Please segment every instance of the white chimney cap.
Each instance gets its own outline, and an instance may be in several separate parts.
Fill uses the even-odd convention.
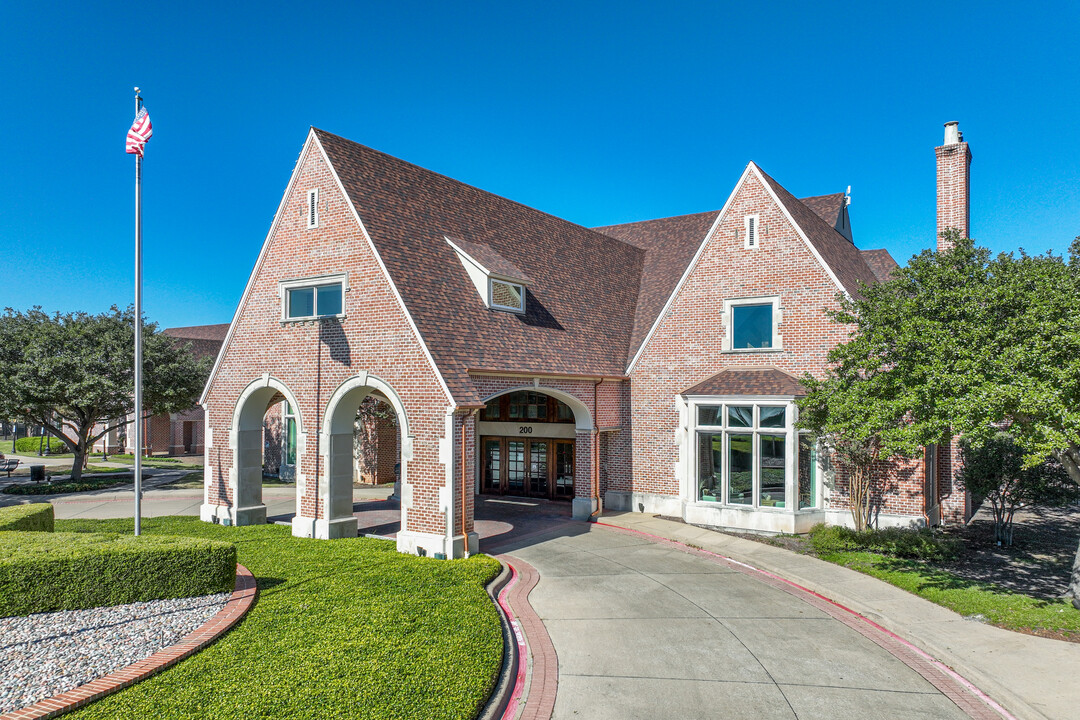
[[[956,144],[960,142],[960,136],[958,128],[958,121],[951,121],[944,124],[945,129],[944,136],[944,145]]]

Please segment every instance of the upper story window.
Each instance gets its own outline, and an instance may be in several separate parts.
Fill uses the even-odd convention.
[[[773,351],[782,349],[782,337],[778,331],[781,320],[780,299],[776,296],[767,297],[725,300],[723,309],[725,332],[723,347],[725,352]]]
[[[307,228],[317,228],[319,219],[318,215],[319,201],[319,192],[318,188],[308,190],[307,199]]]
[[[282,319],[287,321],[334,317],[344,317],[343,293],[346,285],[345,275],[336,275],[288,281],[279,283],[279,292],[283,300]]]
[[[490,294],[489,305],[494,308],[508,310],[520,313],[524,312],[525,289],[522,285],[492,278],[489,282]]]
[[[744,248],[749,249],[755,249],[759,246],[760,238],[760,217],[757,215],[747,215],[744,219]]]

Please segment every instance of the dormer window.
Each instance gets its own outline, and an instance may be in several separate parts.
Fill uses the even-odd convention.
[[[318,188],[308,190],[308,196],[307,208],[307,228],[312,229],[318,227],[318,214],[319,192]]]
[[[532,282],[524,273],[490,246],[446,237],[446,240],[455,252],[486,307],[493,310],[522,314],[526,312],[526,287]]]
[[[757,249],[760,239],[760,219],[758,215],[747,215],[744,219],[744,248],[749,249]]]
[[[490,307],[497,309],[523,313],[525,309],[524,305],[525,291],[522,285],[492,278],[489,282],[490,291],[489,302]]]

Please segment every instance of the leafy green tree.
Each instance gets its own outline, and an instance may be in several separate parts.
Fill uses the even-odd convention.
[[[0,414],[41,426],[64,443],[73,454],[72,480],[80,479],[88,452],[95,441],[122,424],[134,411],[134,312],[132,308],[122,311],[115,307],[99,315],[75,313],[49,315],[36,307],[25,313],[8,308],[0,318]],[[198,361],[188,349],[156,331],[156,325],[144,323],[144,347],[143,402],[146,415],[183,410],[195,405],[208,373],[208,361]]]
[[[1024,466],[1024,452],[1009,432],[998,430],[976,441],[972,436],[964,436],[960,442],[962,466],[959,476],[960,483],[971,493],[978,504],[986,500],[990,503],[995,522],[994,533],[996,542],[1004,547],[1013,544],[1013,518],[1018,507],[1032,505],[1060,506],[1077,500],[1080,495],[1080,485],[1073,483],[1057,461],[1050,461],[1028,467]]]
[[[948,252],[924,251],[896,270],[888,281],[862,289],[858,297],[842,301],[842,310],[831,314],[834,320],[852,326],[852,338],[829,353],[839,377],[848,379],[848,384],[834,384],[834,390],[883,420],[878,436],[884,457],[891,453],[914,456],[919,446],[941,442],[956,435],[969,435],[974,443],[987,439],[1001,423],[1010,423],[1010,432],[1024,452],[1023,465],[1030,468],[1054,457],[1073,481],[1080,485],[1080,237],[1071,246],[1068,259],[1053,255],[1002,254],[993,259],[988,250],[952,231],[945,235],[954,247]],[[1080,552],[1079,548],[1069,591],[1080,608]]]

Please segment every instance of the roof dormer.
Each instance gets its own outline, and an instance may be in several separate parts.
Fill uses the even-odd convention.
[[[525,313],[526,287],[532,282],[522,271],[492,248],[484,245],[446,237],[447,242],[453,248],[486,307],[490,309],[521,314]]]

